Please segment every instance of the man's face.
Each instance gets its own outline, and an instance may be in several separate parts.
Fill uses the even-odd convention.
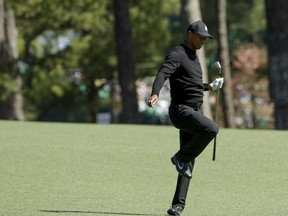
[[[203,45],[207,37],[204,37],[195,32],[189,31],[188,32],[187,36],[188,44],[190,48],[191,49],[195,51],[198,49],[200,49]]]

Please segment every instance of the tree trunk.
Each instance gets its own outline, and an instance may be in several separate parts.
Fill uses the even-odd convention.
[[[118,59],[118,63],[119,83],[121,88],[122,106],[122,115],[120,121],[124,123],[139,123],[138,103],[137,96],[136,87],[135,80],[136,82],[134,71],[133,53],[132,40],[132,32],[130,23],[129,8],[129,0],[114,0],[114,8],[115,24],[114,24],[117,54]]]
[[[117,101],[118,93],[117,89],[118,81],[119,80],[117,71],[113,71],[112,79],[111,96],[112,103],[111,106],[111,123],[119,123],[118,116],[119,118],[119,110],[117,106]]]
[[[189,24],[193,22],[198,20],[202,20],[202,17],[200,7],[200,1],[198,0],[181,0],[181,12],[184,16],[183,23],[182,21],[185,38],[186,36],[186,29],[188,25]],[[197,51],[199,60],[200,62],[203,75],[203,80],[204,82],[208,82],[208,75],[206,63],[205,51],[204,46],[203,48]],[[212,119],[211,107],[209,101],[209,93],[208,91],[204,93],[203,104],[203,111],[206,116],[211,119]]]
[[[1,60],[6,58],[5,40],[5,29],[4,25],[5,21],[4,0],[0,0],[0,63],[3,64]],[[9,118],[9,113],[6,113],[10,110],[8,106],[7,108],[7,103],[0,101],[0,119],[7,119],[8,116]],[[1,71],[0,71],[1,73],[3,72]],[[2,91],[2,88],[1,89]]]
[[[217,0],[217,18],[219,49],[220,60],[222,68],[222,75],[224,78],[224,83],[222,92],[222,96],[224,120],[225,127],[233,128],[235,127],[234,116],[233,93],[231,83],[230,59],[229,56],[229,48],[227,35],[227,31],[226,4],[226,0]]]
[[[269,60],[269,68],[270,90],[271,97],[274,101],[275,129],[288,129],[288,66],[288,42],[288,30],[286,27],[288,20],[288,0],[279,0],[275,1],[269,0],[265,0],[266,7],[267,29],[268,48]]]
[[[5,41],[6,40],[5,33],[5,15],[4,0],[0,0],[0,55],[1,59],[5,58],[6,54],[5,51],[6,53],[5,44],[6,44]]]
[[[17,41],[18,33],[16,25],[14,13],[11,9],[6,12],[7,24],[7,35],[9,46],[11,51],[10,54],[12,58],[15,62],[12,71],[16,71],[14,75],[14,79],[16,87],[16,91],[13,94],[12,99],[13,115],[13,119],[23,121],[25,120],[25,116],[23,108],[23,104],[24,100],[23,99],[22,88],[23,82],[22,78],[18,72],[16,70],[16,62],[19,56],[18,51]]]
[[[16,64],[16,60],[18,59],[17,34],[17,30],[15,22],[15,18],[14,14],[12,10],[6,10],[5,5],[5,0],[0,0],[0,56],[2,67],[6,69],[0,72],[4,73],[8,72],[15,82],[14,84],[16,88],[15,89],[7,101],[0,101],[0,118],[5,119],[9,119],[24,120],[25,118],[23,107],[23,97],[21,89],[22,87],[22,79],[17,72]]]

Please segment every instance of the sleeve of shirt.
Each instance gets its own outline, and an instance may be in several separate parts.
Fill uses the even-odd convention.
[[[210,89],[210,84],[208,83],[203,83],[204,91],[209,91]]]
[[[165,81],[179,68],[180,64],[179,57],[179,53],[175,51],[171,51],[166,57],[164,61],[160,67],[157,74],[152,87],[152,91],[151,95],[159,95],[159,93]]]

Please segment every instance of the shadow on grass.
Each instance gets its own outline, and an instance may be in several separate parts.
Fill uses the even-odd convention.
[[[39,210],[40,212],[51,213],[65,213],[70,214],[74,213],[81,214],[97,214],[114,215],[123,215],[140,216],[163,216],[163,214],[149,214],[133,213],[116,212],[104,212],[88,211],[80,211],[64,210]]]

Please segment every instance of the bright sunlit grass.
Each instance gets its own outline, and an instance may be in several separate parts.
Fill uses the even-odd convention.
[[[18,122],[0,121],[0,216],[89,215],[164,215],[171,202],[175,187],[177,173],[170,161],[170,157],[178,150],[178,131],[171,126],[115,125],[75,124]],[[288,132],[284,131],[262,130],[243,130],[221,129],[217,141],[217,150],[216,161],[212,162],[212,142],[197,160],[187,200],[187,205],[183,214],[187,216],[286,216],[288,212]]]

